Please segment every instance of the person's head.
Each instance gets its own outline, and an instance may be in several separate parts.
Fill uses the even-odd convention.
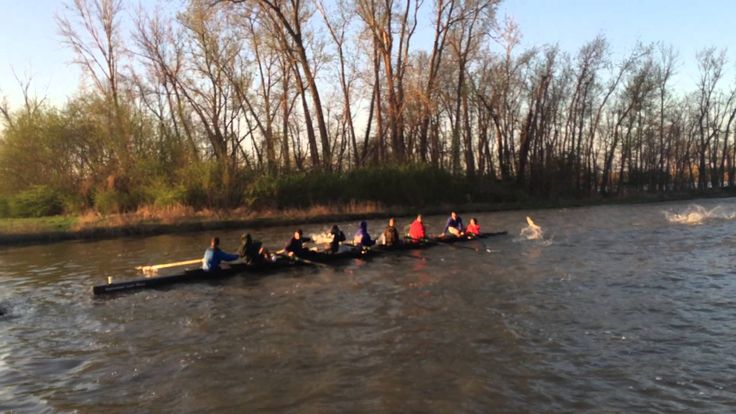
[[[241,241],[250,242],[251,242],[251,235],[248,233],[243,233],[241,236]]]
[[[394,218],[390,218],[388,224],[390,227],[394,227],[395,225],[395,220]]]
[[[220,243],[219,237],[213,237],[211,240],[211,246],[212,248],[216,248],[219,247],[219,243]]]
[[[338,226],[337,225],[333,225],[331,231],[331,233],[338,233],[340,231]]]
[[[452,211],[451,214],[451,216],[453,220],[457,219],[457,213],[454,211]]]
[[[302,234],[302,230],[300,229],[299,229],[294,232],[294,238],[298,240],[301,239]]]
[[[470,224],[477,225],[478,225],[478,223],[477,219],[473,217],[473,218],[470,219]]]
[[[417,223],[418,222],[422,222],[422,215],[420,214],[418,214],[416,218]]]
[[[365,221],[361,221],[360,224],[360,229],[365,230],[367,229],[367,222]]]

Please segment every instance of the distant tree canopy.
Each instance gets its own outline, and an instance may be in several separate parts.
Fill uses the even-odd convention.
[[[185,204],[197,207],[230,207],[253,201],[253,194],[270,194],[264,181],[285,182],[287,176],[355,177],[351,172],[411,164],[418,170],[445,171],[464,180],[470,193],[497,194],[477,186],[502,186],[542,197],[618,194],[628,191],[676,191],[734,186],[736,86],[723,76],[727,63],[725,51],[704,48],[696,58],[701,72],[696,90],[685,93],[672,84],[678,60],[675,50],[658,44],[640,46],[627,57],[614,62],[604,37],[593,39],[572,56],[551,45],[519,51],[520,32],[512,21],[496,21],[497,0],[474,1],[360,0],[188,0],[181,10],[132,13],[121,0],[73,0],[59,18],[60,33],[86,74],[89,86],[59,109],[26,94],[23,107],[0,106],[4,126],[0,140],[0,196],[8,206],[18,194],[56,196],[66,212],[94,207],[103,212],[132,210],[143,204]],[[431,28],[431,50],[416,50],[417,28]]]

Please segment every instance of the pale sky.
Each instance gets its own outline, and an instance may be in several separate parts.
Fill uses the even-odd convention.
[[[736,26],[733,22],[736,11],[736,1],[722,0],[505,0],[499,11],[499,18],[508,15],[517,22],[523,35],[523,47],[558,43],[563,50],[574,54],[581,46],[600,33],[607,38],[616,56],[624,56],[639,42],[663,42],[679,51],[678,83],[685,89],[692,89],[697,75],[696,50],[706,47],[726,48],[736,40]],[[33,86],[39,96],[47,96],[52,103],[61,104],[78,89],[81,71],[72,63],[72,53],[62,45],[54,16],[63,10],[63,0],[0,0],[0,97],[7,96],[13,106],[18,103],[20,96],[12,70],[22,77],[33,75]],[[431,42],[431,30],[417,32],[417,45],[429,47]],[[733,81],[736,54],[729,50],[729,84]],[[138,7],[139,2],[131,0],[125,4],[129,13]],[[177,3],[182,0],[156,0],[168,4]],[[155,2],[150,0],[143,5],[149,7]],[[431,0],[425,0],[425,7],[431,6]],[[428,28],[431,24],[426,22],[423,27]]]

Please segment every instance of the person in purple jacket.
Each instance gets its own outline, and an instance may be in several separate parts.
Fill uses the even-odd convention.
[[[449,217],[443,232],[447,235],[451,235],[457,237],[463,236],[464,232],[464,228],[462,218],[453,210],[450,217]]]
[[[358,231],[355,233],[353,241],[355,245],[365,247],[369,247],[374,245],[376,243],[371,238],[368,232],[367,227],[367,222],[361,220]]]
[[[210,246],[205,252],[202,262],[202,269],[209,272],[218,270],[221,262],[224,261],[233,261],[239,259],[239,256],[235,254],[230,254],[222,251],[219,247],[220,241],[218,237],[213,237]]]

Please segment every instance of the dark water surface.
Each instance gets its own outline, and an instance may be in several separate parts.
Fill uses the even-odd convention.
[[[0,374],[0,411],[35,412],[512,412],[735,412],[736,403],[736,199],[676,203],[479,214],[484,231],[509,230],[510,236],[359,261],[332,268],[296,269],[259,278],[236,277],[216,282],[185,285],[94,299],[90,287],[111,275],[118,279],[134,276],[133,266],[200,257],[210,235],[204,233],[0,249]],[[544,239],[534,241],[519,237],[528,213],[544,230]],[[258,235],[268,245],[280,247],[292,230],[282,228]],[[241,229],[220,233],[225,249],[235,250]],[[427,221],[437,232],[444,218],[431,216]],[[324,230],[327,226],[305,226],[306,233]],[[379,222],[371,222],[370,228],[377,233]]]

